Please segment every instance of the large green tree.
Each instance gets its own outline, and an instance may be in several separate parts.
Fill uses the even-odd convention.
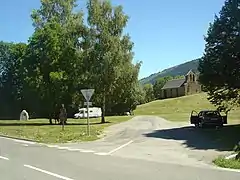
[[[226,110],[230,110],[234,106],[240,104],[240,38],[240,0],[226,0],[224,5],[220,11],[219,16],[215,16],[214,22],[210,24],[205,40],[206,42],[204,55],[200,62],[199,66],[200,76],[199,80],[202,83],[209,94],[209,100],[221,109]]]
[[[22,43],[18,43],[16,44],[10,43],[0,42],[0,90],[1,104],[0,106],[1,116],[7,118],[16,118],[22,108],[26,108],[24,107],[23,98],[23,88],[24,74],[22,71],[22,62],[23,62],[27,44]]]
[[[80,39],[84,34],[85,28],[83,24],[83,16],[82,12],[74,13],[73,11],[76,6],[76,0],[41,0],[41,6],[38,10],[34,10],[32,14],[33,24],[35,28],[35,31],[31,38],[30,37],[26,58],[25,65],[27,73],[27,81],[29,85],[29,89],[32,89],[32,94],[37,94],[39,98],[39,103],[41,106],[42,114],[46,116],[54,110],[55,106],[63,103],[68,105],[72,103],[72,98],[78,87],[79,89],[79,84],[82,72],[81,73],[82,61],[82,48],[81,50],[82,43]]]
[[[161,97],[161,90],[166,83],[168,81],[173,79],[173,77],[171,76],[166,76],[164,77],[158,78],[154,84],[153,86],[153,90],[154,96],[156,99],[160,99]],[[179,78],[181,77],[180,75]],[[177,76],[176,78],[178,78]]]
[[[147,103],[153,101],[155,99],[154,94],[153,85],[151,84],[145,84],[143,88],[143,90],[145,93],[145,102]]]
[[[101,106],[102,110],[102,123],[106,122],[104,117],[106,111],[111,111],[111,109],[119,103],[120,104],[124,103],[131,107],[135,102],[134,94],[137,89],[138,73],[140,64],[134,65],[132,63],[133,57],[133,53],[132,51],[133,45],[128,34],[124,35],[123,31],[127,24],[128,20],[128,16],[124,14],[122,7],[120,6],[113,7],[110,1],[89,0],[87,4],[88,14],[89,35],[88,40],[89,49],[84,52],[87,54],[85,62],[87,68],[85,73],[90,75],[88,82],[91,82],[91,87],[96,89],[94,99],[97,104]]]

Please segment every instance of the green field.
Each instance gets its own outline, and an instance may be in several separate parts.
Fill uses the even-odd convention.
[[[217,109],[207,100],[207,96],[205,93],[202,93],[198,94],[186,96],[175,98],[161,100],[157,100],[149,103],[138,106],[136,110],[134,111],[135,115],[154,115],[159,116],[171,121],[189,121],[190,114],[192,110],[198,111],[202,110],[211,109]],[[240,109],[236,109],[229,112],[229,117],[228,115],[229,122],[234,123],[240,123]]]
[[[2,135],[20,138],[27,139],[39,142],[50,143],[63,143],[70,142],[83,141],[96,140],[102,133],[104,128],[108,126],[128,120],[133,117],[127,116],[116,116],[112,117],[106,117],[106,121],[109,123],[100,124],[100,118],[90,120],[91,124],[90,129],[91,135],[87,137],[87,130],[86,119],[68,119],[68,123],[65,128],[63,132],[60,125],[50,125],[48,119],[38,119],[26,121],[12,120],[0,120],[0,135]]]
[[[218,158],[213,161],[214,163],[215,164],[220,167],[226,168],[239,169],[240,169],[240,160],[230,159],[226,159],[222,157],[220,157]]]

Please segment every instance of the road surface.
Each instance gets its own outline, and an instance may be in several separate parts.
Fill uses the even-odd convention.
[[[134,119],[139,121],[138,127],[129,125],[134,122],[134,120],[121,125],[118,130],[118,134],[111,132],[111,127],[108,134],[104,139],[91,143],[86,143],[51,146],[42,144],[32,143],[0,137],[0,168],[1,180],[55,180],[59,179],[66,180],[144,180],[157,180],[161,179],[166,180],[204,180],[208,179],[215,180],[240,180],[240,172],[225,170],[213,167],[193,157],[189,157],[185,154],[189,151],[176,152],[174,156],[174,150],[169,149],[171,145],[177,148],[176,142],[170,142],[169,146],[166,140],[165,145],[169,148],[163,147],[156,150],[156,148],[141,147],[143,145],[153,145],[155,139],[148,140],[139,134],[150,133],[150,125],[145,127],[146,123],[141,125],[143,119]],[[149,120],[150,124],[154,124],[155,120]],[[159,128],[157,124],[151,126],[152,127]],[[151,151],[147,155],[146,151]],[[186,163],[183,162],[185,158]],[[135,131],[133,127],[136,127]],[[167,148],[169,153],[167,153]]]

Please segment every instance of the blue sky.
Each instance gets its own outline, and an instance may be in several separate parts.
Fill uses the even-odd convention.
[[[218,13],[224,2],[224,0],[171,0],[148,0],[150,1],[142,0],[112,0],[114,5],[122,5],[126,14],[130,15],[130,19],[126,31],[130,34],[135,45],[134,48],[135,55],[134,62],[143,61],[139,78],[145,77],[151,74],[172,66],[200,57],[202,55],[204,48],[204,41],[203,36],[205,35],[210,22],[212,22],[215,13]],[[0,5],[0,41],[27,42],[28,38],[33,32],[32,22],[31,21],[30,16],[32,9],[40,7],[40,0],[1,0]],[[84,0],[79,0],[80,7],[83,7],[85,3]]]

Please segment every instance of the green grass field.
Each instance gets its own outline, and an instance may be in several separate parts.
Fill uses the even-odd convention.
[[[20,138],[27,139],[39,142],[50,143],[63,143],[70,142],[85,141],[96,140],[102,133],[104,128],[108,126],[128,120],[133,117],[127,116],[114,116],[112,117],[106,117],[106,121],[109,123],[104,124],[100,124],[100,118],[94,119],[90,119],[91,124],[90,129],[91,135],[87,137],[87,128],[86,119],[68,119],[68,123],[65,127],[64,131],[62,131],[61,125],[50,125],[48,119],[38,119],[26,121],[12,120],[0,120],[0,135],[2,135]]]
[[[138,106],[136,110],[134,111],[135,115],[154,115],[159,116],[171,121],[189,121],[190,114],[192,110],[198,111],[208,109],[217,109],[207,100],[207,96],[205,93],[201,93],[199,94],[198,94],[186,96],[175,98],[161,100],[157,100],[149,103]],[[229,112],[229,117],[228,115],[229,122],[234,123],[240,123],[240,109],[236,109]]]
[[[240,169],[240,160],[230,159],[226,159],[222,157],[220,157],[216,159],[212,162],[215,164],[220,167],[226,168],[239,169]]]

